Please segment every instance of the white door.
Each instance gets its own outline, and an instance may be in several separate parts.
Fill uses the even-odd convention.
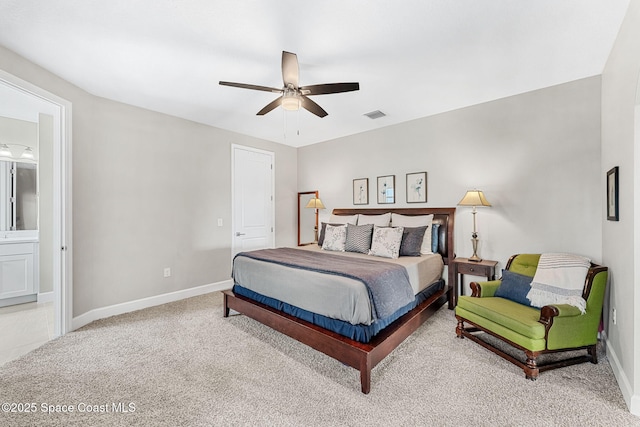
[[[238,252],[266,248],[273,248],[275,243],[274,232],[274,153],[243,146],[232,145],[233,187],[232,191],[233,197],[232,251],[234,257]]]

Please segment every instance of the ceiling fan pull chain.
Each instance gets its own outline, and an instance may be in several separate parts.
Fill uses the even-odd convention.
[[[286,114],[286,110],[282,109],[283,119],[283,136],[286,141],[287,137],[287,134],[286,129],[287,131],[287,127],[286,118],[287,120]]]

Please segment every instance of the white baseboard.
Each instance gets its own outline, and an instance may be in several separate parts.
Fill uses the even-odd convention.
[[[54,293],[55,292],[51,291],[50,292],[38,293],[37,296],[37,301],[38,303],[42,303],[53,302],[54,300]]]
[[[97,308],[76,317],[72,318],[71,330],[75,330],[96,320],[126,313],[159,305],[213,292],[229,289],[233,286],[232,280],[225,280],[225,281],[209,284],[187,289],[159,295],[105,307]]]
[[[624,400],[632,414],[640,416],[640,394],[634,394],[633,386],[628,377],[622,368],[615,350],[609,344],[606,333],[604,330],[602,334],[606,347],[606,354],[613,372],[623,396]]]
[[[640,394],[636,394],[631,397],[630,412],[634,415],[640,417]]]

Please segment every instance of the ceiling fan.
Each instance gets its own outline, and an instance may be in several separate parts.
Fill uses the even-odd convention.
[[[355,82],[349,83],[335,83],[321,84],[306,86],[299,86],[299,66],[296,54],[284,51],[282,53],[282,72],[284,87],[279,89],[263,86],[222,81],[219,82],[220,85],[278,93],[282,95],[268,104],[257,113],[257,115],[264,115],[281,105],[286,110],[297,110],[301,107],[320,117],[324,117],[329,114],[315,102],[311,100],[308,96],[320,95],[353,91],[359,90],[359,83]]]

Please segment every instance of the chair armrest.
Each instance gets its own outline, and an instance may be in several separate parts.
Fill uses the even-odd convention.
[[[472,297],[493,297],[496,291],[501,284],[501,280],[492,280],[494,281],[476,282],[471,282],[470,286],[472,290]]]
[[[545,339],[547,338],[549,331],[553,324],[554,318],[566,318],[570,317],[581,316],[582,314],[579,308],[568,304],[559,304],[555,305],[549,305],[541,307],[540,316],[538,322],[543,324],[546,330]]]
[[[545,307],[550,307],[556,313],[554,317],[565,317],[578,316],[583,315],[579,308],[568,304],[557,304],[543,307],[541,310],[543,312]]]
[[[547,349],[554,349],[579,347],[593,344],[596,340],[597,332],[597,324],[600,318],[600,312],[594,313],[589,312],[582,314],[579,308],[566,304],[558,304],[541,307],[539,322],[545,326],[545,337]]]

